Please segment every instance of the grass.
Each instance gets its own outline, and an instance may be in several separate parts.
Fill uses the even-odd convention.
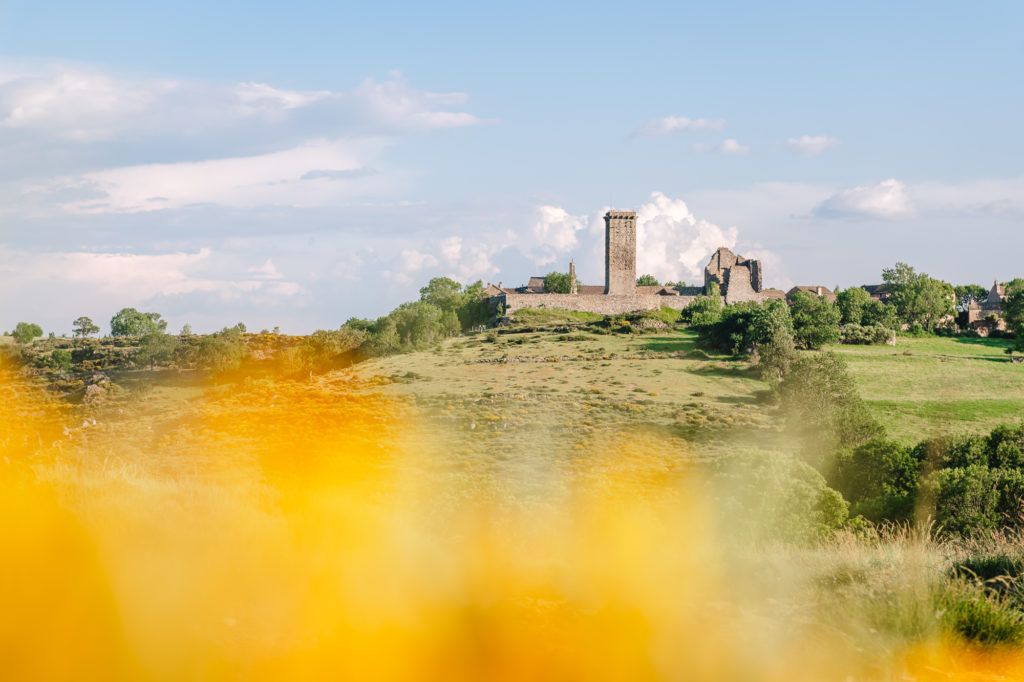
[[[1024,412],[1024,366],[1007,362],[1004,350],[1011,342],[1000,339],[970,339],[931,337],[898,337],[897,346],[835,346],[830,348],[847,359],[861,395],[874,414],[894,437],[907,442],[919,440],[928,435],[988,431],[1001,423],[1017,421]]]
[[[1024,671],[1021,653],[988,653],[1024,642],[1016,580],[1024,563],[1019,537],[983,538],[960,544],[930,539],[926,528],[849,529],[815,543],[740,542],[722,499],[703,485],[703,460],[792,446],[747,362],[697,349],[695,333],[669,330],[651,334],[593,334],[583,329],[457,337],[430,351],[380,358],[301,382],[260,378],[210,387],[171,375],[146,387],[142,375],[106,401],[93,405],[38,404],[23,380],[9,380],[0,394],[0,432],[4,448],[0,524],[11,560],[0,566],[14,664],[69,665],[70,674],[43,670],[37,677],[142,679],[323,677],[342,666],[355,679],[543,679],[682,678],[699,668],[707,679],[938,679],[957,675],[1012,679]],[[982,431],[1022,406],[1021,367],[1000,361],[1002,344],[901,338],[898,347],[839,347],[874,413],[900,438],[914,440],[948,429]],[[8,484],[18,467],[32,473],[32,485]],[[46,632],[44,648],[29,635]]]
[[[577,323],[583,323],[601,320],[603,316],[598,314],[581,311],[572,311],[552,309],[530,308],[525,308],[514,312],[514,321],[520,325],[543,325]]]

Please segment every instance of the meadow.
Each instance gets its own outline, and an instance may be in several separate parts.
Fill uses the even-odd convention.
[[[640,334],[588,330],[549,320],[451,338],[432,350],[380,358],[298,381],[271,376],[208,383],[174,370],[114,376],[121,387],[92,404],[70,404],[5,368],[0,416],[4,463],[3,531],[10,559],[0,567],[0,595],[7,604],[0,649],[12,679],[220,680],[225,679],[645,679],[746,680],[1013,679],[1024,675],[1024,623],[1005,604],[1018,598],[1013,580],[986,584],[985,566],[1024,561],[1016,536],[936,541],[930,529],[851,527],[808,541],[782,541],[757,529],[785,525],[814,483],[813,477],[746,476],[745,467],[794,453],[796,446],[749,362],[698,348],[694,333],[667,329]],[[1000,343],[901,337],[896,347],[839,347],[872,411],[898,438],[914,441],[943,431],[984,430],[1022,414],[1024,367],[1005,362]],[[723,462],[728,476],[710,475]]]

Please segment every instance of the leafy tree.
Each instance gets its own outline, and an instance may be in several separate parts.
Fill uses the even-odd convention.
[[[696,328],[709,327],[717,322],[721,316],[722,302],[717,283],[712,281],[708,287],[706,295],[697,296],[682,312],[681,320],[690,324]]]
[[[821,464],[838,447],[856,447],[883,434],[883,428],[871,418],[842,357],[831,351],[800,356],[790,366],[789,370],[776,389],[782,413],[796,433],[804,439],[806,449],[811,460]]]
[[[806,292],[801,291],[794,294],[791,311],[792,317],[793,334],[796,345],[806,349],[819,349],[825,344],[839,342],[839,322],[841,318],[841,313],[838,307],[822,297]]]
[[[686,287],[689,285],[684,281],[680,280],[675,282],[667,282],[663,283],[663,286],[668,287]]]
[[[232,329],[236,330],[241,333],[246,333],[247,331],[246,325],[242,322],[238,322]]]
[[[893,268],[883,269],[882,276],[891,294],[891,301],[895,308],[900,319],[909,325],[917,324],[927,331],[932,331],[941,318],[954,312],[953,303],[956,296],[952,285],[932,278],[924,273],[918,273],[909,265],[898,262]]]
[[[879,438],[875,438],[853,449],[844,452],[837,458],[835,468],[828,480],[831,485],[841,492],[846,499],[853,503],[853,512],[874,521],[891,520],[910,520],[913,513],[921,464],[912,450],[898,443]]]
[[[989,290],[979,285],[973,284],[955,286],[954,290],[956,298],[956,307],[960,310],[966,310],[970,303],[973,301],[981,302],[986,300]]]
[[[463,299],[462,285],[455,280],[445,277],[435,277],[424,287],[420,289],[420,300],[424,302],[437,307],[445,311],[455,311],[462,305]]]
[[[90,317],[82,316],[74,320],[73,325],[73,335],[76,337],[85,338],[90,336],[99,332],[100,328],[94,324]]]
[[[367,332],[344,326],[338,330],[318,330],[305,338],[297,348],[292,361],[292,369],[311,372],[316,371],[325,371],[346,364],[345,359],[367,339]]]
[[[647,274],[643,274],[638,278],[636,282],[637,286],[660,286],[659,282],[653,275]]]
[[[867,291],[861,287],[851,287],[837,293],[837,305],[840,311],[842,324],[854,324],[859,325],[863,324],[864,309],[872,300]]]
[[[894,306],[882,302],[877,300],[869,300],[862,309],[862,314],[861,325],[866,326],[881,326],[888,329],[897,330],[900,325],[898,315]]]
[[[192,334],[192,328],[189,323],[185,323],[182,328],[179,334],[181,336],[188,336]]]
[[[113,317],[110,323],[112,336],[121,337],[141,336],[153,332],[163,332],[167,326],[167,322],[161,319],[161,314],[153,312],[141,312],[133,308],[124,308]]]
[[[794,344],[794,329],[789,307],[782,301],[775,300],[767,302],[754,311],[746,339],[755,350],[758,356],[758,370],[762,379],[774,384],[781,380],[788,370],[793,358]]]
[[[174,357],[179,345],[177,337],[157,331],[152,331],[141,337],[139,349],[135,356],[134,361],[136,365],[141,366],[149,365],[151,369],[158,363],[169,363]]]
[[[547,274],[544,278],[544,291],[548,293],[561,293],[565,294],[570,292],[570,278],[568,273],[553,272]]]
[[[43,331],[39,325],[33,323],[19,322],[11,334],[17,343],[22,344],[29,344],[33,339],[43,336]]]
[[[1003,302],[1003,316],[1008,328],[1015,333],[1016,338],[1014,347],[1007,350],[1008,353],[1013,351],[1024,352],[1024,279],[1017,278],[1006,284]]]

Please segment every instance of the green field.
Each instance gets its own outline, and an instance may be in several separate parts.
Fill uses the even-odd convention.
[[[695,332],[667,330],[652,335],[600,334],[577,329],[503,334],[490,340],[483,334],[448,340],[440,349],[367,361],[350,371],[362,378],[377,376],[397,379],[381,389],[389,393],[411,396],[446,423],[462,427],[487,425],[491,440],[486,449],[513,450],[525,432],[555,433],[557,442],[585,445],[595,432],[626,427],[655,429],[666,435],[701,444],[701,450],[743,442],[785,450],[789,447],[769,401],[764,400],[767,387],[745,361],[698,349]],[[1024,413],[1024,365],[1007,362],[1005,340],[900,337],[896,346],[835,346],[828,348],[844,357],[870,410],[893,438],[908,442],[948,433],[987,432],[1000,423],[1019,421]]]

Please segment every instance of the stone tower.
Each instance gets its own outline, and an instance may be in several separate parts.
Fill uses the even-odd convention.
[[[578,281],[576,276],[575,267],[574,261],[570,261],[569,270],[569,293],[574,295],[578,294]]]
[[[605,294],[615,295],[636,294],[636,213],[631,211],[608,211],[604,217],[606,225],[606,279]]]

